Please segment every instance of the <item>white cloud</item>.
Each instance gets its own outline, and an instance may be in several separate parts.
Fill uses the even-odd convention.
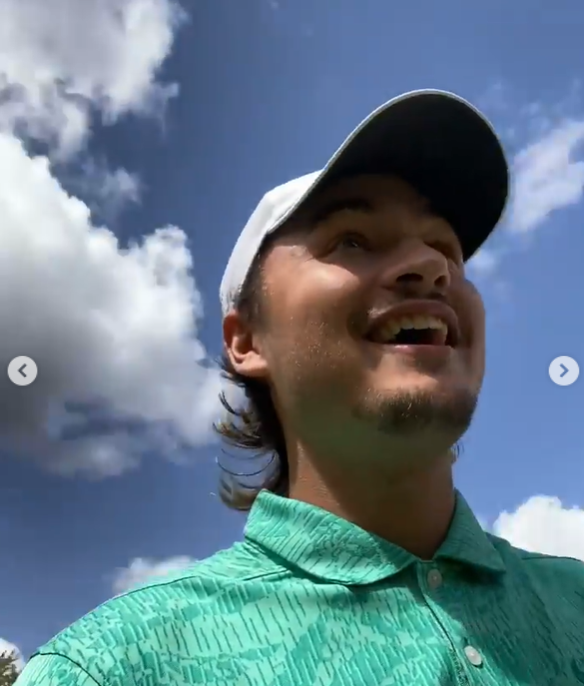
[[[3,324],[0,351],[2,364],[21,354],[36,360],[40,375],[26,390],[4,383],[1,392],[0,440],[4,454],[34,457],[49,469],[64,474],[115,475],[136,465],[145,452],[158,452],[178,461],[189,448],[209,440],[211,421],[217,416],[220,379],[197,336],[203,308],[193,275],[194,265],[185,234],[177,227],[162,227],[125,250],[107,227],[95,225],[88,205],[65,191],[55,173],[67,175],[67,161],[77,162],[90,130],[91,112],[101,113],[110,124],[125,113],[158,115],[160,105],[175,89],[159,82],[157,72],[172,48],[174,35],[183,14],[172,0],[28,0],[0,0],[0,77],[7,87],[0,95],[0,320]],[[105,206],[139,198],[139,180],[123,170],[112,172],[98,165],[85,174],[98,201]],[[57,148],[49,147],[48,157],[32,157],[19,135],[58,143]]]
[[[184,233],[175,227],[162,228],[127,250],[122,250],[112,232],[91,224],[88,208],[81,201],[66,194],[52,174],[46,158],[29,158],[16,139],[0,134],[0,209],[3,219],[0,229],[0,321],[15,323],[4,328],[0,349],[5,360],[24,353],[38,362],[39,378],[25,391],[7,386],[0,430],[14,448],[42,456],[48,466],[64,471],[116,473],[135,463],[145,437],[153,449],[170,450],[182,441],[194,445],[208,437],[207,429],[215,414],[220,381],[216,370],[208,368],[205,350],[197,339],[197,325],[202,313],[202,302],[191,273],[192,261]],[[127,423],[138,419],[154,423],[146,437]],[[72,439],[62,444],[50,438],[64,432]]]
[[[490,114],[506,147],[510,151],[511,191],[509,205],[500,225],[506,230],[498,235],[497,240],[503,251],[482,250],[471,262],[471,268],[477,276],[493,276],[507,253],[517,248],[516,238],[520,238],[523,245],[526,236],[530,236],[557,211],[579,203],[584,196],[584,121],[581,83],[576,79],[565,96],[550,102],[521,102],[514,89],[504,82],[494,83],[479,100],[480,107]]]
[[[138,177],[124,169],[118,169],[112,172],[107,171],[102,174],[100,187],[99,189],[101,197],[108,202],[113,202],[117,207],[127,201],[138,202],[140,195],[140,182]]]
[[[511,513],[502,512],[493,526],[493,532],[507,540],[517,547],[536,552],[553,555],[566,556],[584,560],[584,509],[576,507],[564,507],[559,498],[540,495],[531,498]]]
[[[551,129],[546,129],[541,136],[518,153],[513,162],[514,184],[514,195],[508,222],[509,229],[516,233],[525,233],[531,231],[545,222],[554,211],[579,203],[584,195],[584,160],[577,158],[579,148],[584,142],[584,121],[566,120]]]
[[[109,122],[126,113],[157,113],[168,98],[176,93],[176,85],[159,83],[156,78],[159,68],[171,50],[176,29],[186,16],[174,0],[72,0],[27,0],[0,0],[0,67],[2,102],[0,109],[0,125],[11,131],[16,125],[36,137],[56,140],[62,153],[68,154],[79,148],[89,131],[89,120],[92,110],[98,109]]]
[[[117,570],[112,585],[114,593],[119,594],[157,577],[162,577],[170,573],[184,569],[195,563],[195,559],[185,556],[178,556],[158,561],[142,558],[136,558],[130,563],[128,567]]]
[[[24,660],[21,652],[19,648],[14,644],[0,637],[0,656],[6,654],[11,654],[16,656],[16,665],[20,672],[24,668]]]
[[[59,175],[69,192],[79,196],[87,202],[92,211],[109,221],[118,219],[122,210],[126,209],[129,204],[138,204],[141,199],[143,190],[141,180],[137,174],[128,172],[124,167],[113,170],[108,166],[106,161],[85,155],[78,163],[64,165],[59,170]]]
[[[482,276],[487,276],[493,273],[496,269],[499,263],[500,258],[498,254],[489,248],[481,248],[472,258],[469,262],[469,267],[476,273]]]

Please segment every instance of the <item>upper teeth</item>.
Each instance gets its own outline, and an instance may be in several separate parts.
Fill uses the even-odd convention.
[[[404,317],[387,322],[379,331],[375,337],[378,341],[389,341],[395,338],[400,331],[404,329],[435,329],[443,331],[445,336],[448,334],[448,325],[442,320],[433,316],[427,316],[420,315],[411,317]]]

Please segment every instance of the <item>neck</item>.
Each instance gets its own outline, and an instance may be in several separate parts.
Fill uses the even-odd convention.
[[[450,454],[431,460],[425,459],[422,466],[395,474],[389,474],[387,469],[364,469],[365,460],[358,462],[355,469],[347,470],[347,465],[331,467],[335,462],[316,460],[301,448],[290,456],[290,497],[317,506],[345,519],[425,560],[432,558],[445,538],[452,518],[455,504],[455,496],[452,478],[452,458]],[[324,470],[322,464],[328,464]]]

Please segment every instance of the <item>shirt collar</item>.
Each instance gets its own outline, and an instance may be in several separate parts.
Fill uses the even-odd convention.
[[[351,523],[315,506],[262,491],[257,498],[251,511],[245,531],[245,538],[286,563],[323,580],[350,585],[362,585],[374,583],[392,576],[419,560],[407,551]],[[497,574],[505,571],[505,565],[499,553],[476,519],[461,494],[457,492],[455,511],[446,539],[433,559],[447,559],[462,565]]]

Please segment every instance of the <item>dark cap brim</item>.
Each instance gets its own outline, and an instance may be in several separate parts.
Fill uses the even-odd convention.
[[[357,127],[331,159],[311,190],[342,177],[367,173],[390,173],[399,176],[416,188],[453,227],[461,243],[465,260],[469,259],[487,239],[499,221],[504,210],[509,192],[509,170],[501,142],[487,119],[467,101],[446,91],[414,91],[391,101],[374,112]]]

